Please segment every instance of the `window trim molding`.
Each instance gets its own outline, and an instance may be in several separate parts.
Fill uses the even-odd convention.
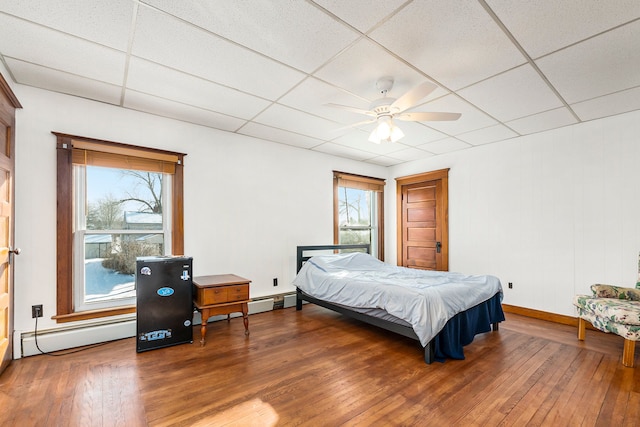
[[[151,156],[175,159],[175,169],[172,180],[172,211],[171,220],[172,226],[171,253],[175,255],[184,255],[184,189],[183,162],[186,154],[77,136],[55,132],[51,132],[57,137],[57,199],[56,218],[57,224],[56,261],[56,315],[51,318],[60,323],[69,322],[124,314],[135,313],[136,306],[127,306],[78,312],[74,312],[73,289],[73,191],[72,153],[74,142],[79,143],[85,148],[89,145],[96,151],[101,151],[101,147],[109,147],[102,150],[114,154],[118,154],[118,149],[122,155]]]
[[[384,261],[384,188],[386,181],[385,179],[377,178],[337,171],[333,171],[333,234],[334,244],[339,244],[339,188],[341,185],[350,188],[355,188],[363,190],[370,190],[376,192],[376,203],[378,204],[377,221],[376,227],[378,232],[377,253],[376,255],[379,260]]]

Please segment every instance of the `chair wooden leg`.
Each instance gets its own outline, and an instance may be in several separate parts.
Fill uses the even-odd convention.
[[[585,339],[585,334],[586,324],[584,319],[582,318],[578,318],[578,340],[584,341]]]
[[[635,341],[630,340],[625,338],[623,350],[622,362],[624,366],[633,368],[634,366]]]

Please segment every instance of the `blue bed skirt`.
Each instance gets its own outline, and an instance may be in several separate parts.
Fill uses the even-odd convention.
[[[458,314],[448,321],[441,332],[434,339],[432,344],[435,344],[435,360],[442,362],[447,358],[463,360],[464,356],[463,347],[471,343],[476,334],[489,332],[493,323],[501,322],[505,320],[504,314],[501,304],[501,294],[497,293],[494,297],[467,310]]]

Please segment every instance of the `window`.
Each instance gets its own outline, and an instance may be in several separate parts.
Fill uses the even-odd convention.
[[[61,322],[135,312],[135,261],[137,256],[183,254],[182,171],[183,154],[107,142],[56,133],[58,148],[58,179],[57,314],[55,318]]]
[[[383,194],[385,181],[381,179],[361,176],[334,171],[334,244],[346,244],[367,243],[371,245],[371,253],[380,259],[384,260]]]

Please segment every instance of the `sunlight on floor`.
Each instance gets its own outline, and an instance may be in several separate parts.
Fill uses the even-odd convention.
[[[279,419],[277,412],[268,404],[256,398],[228,409],[214,416],[208,417],[194,424],[193,427],[218,426],[240,426],[247,427],[252,426],[267,427],[271,427],[276,425]]]

